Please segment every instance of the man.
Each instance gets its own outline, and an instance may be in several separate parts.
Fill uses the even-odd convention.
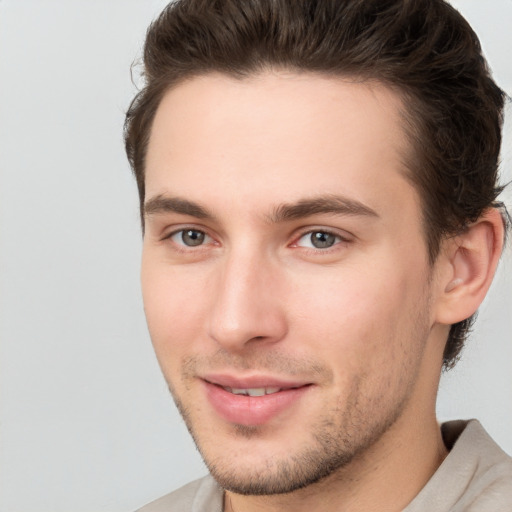
[[[186,0],[169,5],[148,31],[144,55],[146,85],[131,105],[126,122],[127,153],[138,182],[144,237],[142,281],[146,315],[157,357],[176,403],[211,473],[141,510],[242,511],[503,511],[512,509],[512,462],[476,421],[437,425],[435,404],[440,371],[455,364],[474,315],[489,287],[504,244],[506,211],[498,203],[497,167],[504,95],[490,77],[475,34],[457,12],[441,0]]]

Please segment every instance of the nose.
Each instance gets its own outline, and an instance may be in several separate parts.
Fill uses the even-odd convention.
[[[281,296],[281,281],[277,264],[255,254],[232,254],[223,261],[221,271],[216,273],[212,305],[208,328],[210,337],[223,348],[229,351],[241,351],[249,345],[276,343],[283,339],[287,331],[287,324],[285,312],[285,305]]]

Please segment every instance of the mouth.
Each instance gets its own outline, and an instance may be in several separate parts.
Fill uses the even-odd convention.
[[[226,386],[221,386],[224,390],[235,395],[241,395],[245,396],[258,397],[274,394],[287,389],[297,389],[295,388],[267,387],[251,388],[233,388]]]
[[[291,414],[299,405],[314,384],[306,382],[283,382],[272,378],[258,377],[241,379],[224,376],[210,376],[202,379],[207,399],[216,415],[229,423],[238,425],[255,426],[266,424],[270,422],[276,417],[283,417],[287,414]]]

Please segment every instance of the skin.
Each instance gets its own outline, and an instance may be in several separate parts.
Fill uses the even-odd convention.
[[[400,510],[420,491],[446,455],[435,415],[435,399],[448,327],[483,299],[489,279],[476,290],[472,302],[460,291],[475,273],[485,274],[459,250],[462,240],[445,245],[435,266],[429,265],[421,219],[421,200],[405,175],[404,158],[410,150],[400,119],[401,100],[384,85],[278,71],[268,72],[240,81],[215,73],[185,81],[167,93],[157,111],[148,148],[146,167],[146,207],[142,270],[142,283],[146,315],[156,354],[175,400],[212,474],[226,490],[225,511],[315,510],[320,500],[323,511]],[[228,421],[213,407],[205,388],[205,379],[219,374],[238,379],[258,378],[308,383],[296,401],[260,424]],[[475,240],[487,239],[489,259],[495,262],[497,220],[492,216]],[[328,247],[315,247],[310,233],[327,242]],[[449,302],[459,293],[459,302]],[[182,235],[191,229],[192,238]]]

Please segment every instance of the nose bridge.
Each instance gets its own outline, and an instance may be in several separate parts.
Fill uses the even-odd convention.
[[[230,350],[240,350],[249,342],[257,341],[275,342],[282,338],[286,330],[286,324],[276,288],[279,280],[276,266],[270,257],[264,251],[250,243],[229,250],[223,259],[220,271],[216,276],[215,289],[209,327],[210,335],[217,343]]]

